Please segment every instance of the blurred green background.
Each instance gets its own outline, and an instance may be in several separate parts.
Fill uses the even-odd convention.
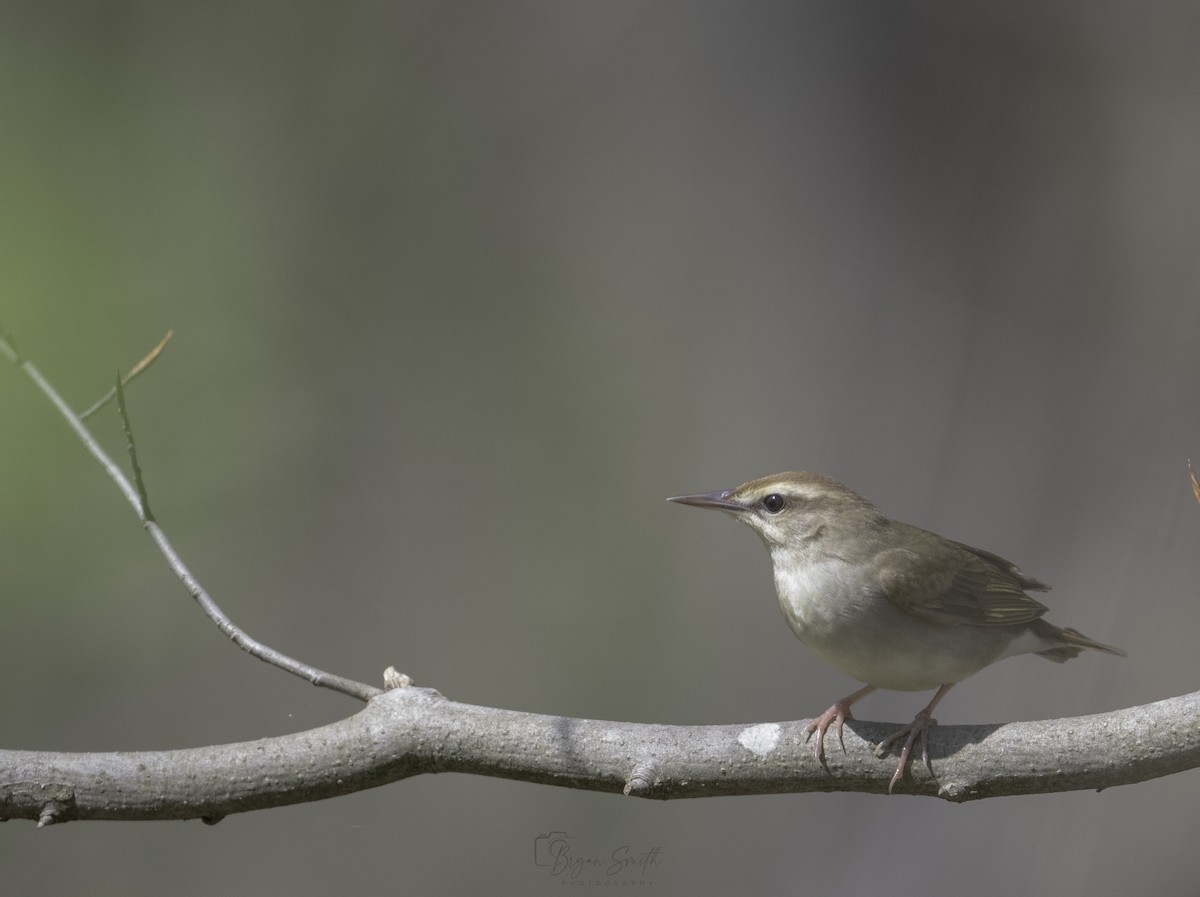
[[[958,686],[939,710],[943,723],[1075,716],[1195,690],[1200,514],[1186,482],[1185,459],[1200,455],[1200,17],[1194,4],[1038,3],[252,3],[6,3],[0,17],[0,322],[77,407],[85,407],[173,327],[165,358],[128,393],[154,509],[187,561],[230,615],[256,637],[328,670],[376,683],[389,663],[456,700],[579,717],[687,724],[805,719],[855,687],[802,649],[779,617],[766,555],[748,530],[662,501],[794,467],[836,475],[894,516],[1006,555],[1053,585],[1051,620],[1128,649],[1129,660],[1089,655],[1063,668],[1021,657]],[[656,803],[465,776],[427,777],[332,801],[199,824],[0,825],[5,893],[44,887],[98,894],[552,893],[564,884],[533,861],[537,836],[564,831],[579,855],[660,848],[653,893],[822,892],[1185,894],[1199,877],[1200,779],[1193,773],[1128,788],[953,806],[899,797],[804,795]],[[3,747],[75,751],[171,748],[259,738],[327,723],[357,708],[242,655],[200,616],[111,486],[27,380],[0,367],[0,559],[3,575],[0,711]],[[930,696],[881,693],[860,705],[864,718],[906,721]],[[95,423],[111,452],[124,452],[111,412]]]

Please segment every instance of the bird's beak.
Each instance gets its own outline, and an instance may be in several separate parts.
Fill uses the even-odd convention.
[[[722,510],[730,512],[740,512],[746,510],[743,505],[730,499],[733,490],[724,490],[724,491],[669,497],[667,501],[703,508],[709,508]]]

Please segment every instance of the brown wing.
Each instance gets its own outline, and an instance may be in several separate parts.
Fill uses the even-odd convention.
[[[958,542],[951,541],[952,544],[973,554],[996,567],[1002,572],[1007,574],[1022,588],[1026,590],[1046,591],[1050,590],[1050,586],[1038,580],[1023,573],[1016,565],[1002,557],[986,551]]]
[[[1024,589],[1047,589],[1045,585],[1020,573],[1015,566],[998,556],[945,539],[910,526],[906,540],[912,548],[887,550],[876,555],[879,586],[885,596],[910,613],[934,623],[996,626],[1026,623],[1043,615],[1048,609],[1027,594]]]

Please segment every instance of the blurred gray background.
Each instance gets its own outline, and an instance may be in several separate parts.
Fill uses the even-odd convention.
[[[0,321],[78,408],[86,405],[173,327],[168,353],[129,393],[153,507],[187,560],[225,609],[257,638],[329,670],[376,683],[388,663],[459,701],[592,718],[689,724],[805,719],[856,686],[806,653],[780,619],[765,552],[748,530],[662,500],[796,467],[835,475],[897,517],[1009,556],[1053,585],[1050,619],[1129,650],[1127,661],[1091,654],[1061,668],[1030,657],[1003,663],[960,685],[939,708],[943,723],[1047,718],[1103,711],[1196,690],[1200,514],[1186,481],[1185,459],[1200,456],[1200,14],[1193,3],[886,3],[7,3],[0,16]],[[1116,790],[952,805],[902,797],[817,794],[657,803],[466,776],[426,777],[324,803],[191,824],[0,825],[4,891],[24,894],[45,883],[92,894],[561,893],[562,883],[533,862],[537,835],[564,831],[580,855],[660,848],[650,893],[728,892],[1195,894],[1200,778],[1194,773]],[[102,474],[26,379],[0,368],[0,561],[3,571],[0,713],[4,747],[82,751],[169,748],[252,739],[324,724],[357,708],[242,655],[200,616]],[[930,696],[879,693],[858,708],[864,718],[905,722]],[[112,413],[95,423],[112,452],[124,452]]]

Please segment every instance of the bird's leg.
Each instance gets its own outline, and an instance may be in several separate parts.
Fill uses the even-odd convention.
[[[825,733],[832,723],[836,722],[839,741],[844,753],[843,727],[846,720],[853,719],[851,712],[851,706],[859,700],[874,691],[877,687],[868,685],[848,696],[839,700],[821,715],[810,722],[807,732],[809,737],[816,731],[817,737],[815,748],[815,755],[821,766],[827,766],[825,759],[824,744]]]
[[[936,725],[936,721],[932,717],[933,710],[954,683],[942,685],[927,706],[918,713],[912,722],[887,736],[877,747],[877,751],[883,752],[891,744],[902,736],[907,736],[900,755],[898,766],[889,783],[888,793],[892,793],[895,784],[904,778],[909,757],[916,739],[920,738],[923,761],[929,770],[931,777],[933,773],[928,753],[928,731],[931,725]]]

